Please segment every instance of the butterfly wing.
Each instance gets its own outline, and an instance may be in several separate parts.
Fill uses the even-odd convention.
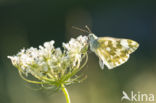
[[[105,64],[108,68],[109,69],[113,69],[113,68],[118,66],[124,63],[128,60],[130,54],[136,50],[138,48],[139,44],[136,42],[132,40],[128,39],[121,39],[109,37],[100,37],[102,38],[98,38],[97,40],[99,44],[98,49],[97,47],[95,51],[94,51],[99,58],[100,60],[99,59],[100,66],[103,70]]]

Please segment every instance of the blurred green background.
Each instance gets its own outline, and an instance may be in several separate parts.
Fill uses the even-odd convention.
[[[89,60],[87,65],[84,70],[84,72],[88,77],[85,81],[79,84],[74,84],[68,87],[67,88],[70,94],[72,103],[121,103],[122,91],[126,91],[128,94],[133,90],[134,92],[149,93],[156,95],[156,25],[156,8],[154,0],[141,0],[129,1],[129,2],[125,0],[121,1],[117,0],[116,1],[110,0],[66,0],[33,0],[35,1],[27,0],[0,0],[0,103],[65,103],[65,99],[62,92],[53,93],[52,91],[46,90],[32,90],[39,87],[29,84],[20,78],[18,74],[17,69],[12,66],[11,62],[7,58],[8,55],[13,55],[17,53],[21,48],[37,47],[42,44],[46,41],[54,40],[56,41],[55,46],[59,48],[62,44],[62,42],[67,42],[71,37],[75,37],[84,33],[73,29],[72,30],[71,26],[75,26],[83,28],[86,24],[91,28],[92,32],[99,36],[107,36],[127,38],[135,40],[140,43],[140,47],[136,52],[132,54],[128,62],[119,67],[112,70],[105,69],[101,70],[98,63],[98,59],[93,53],[89,53]],[[122,101],[124,103],[127,101]],[[51,95],[49,94],[51,91]],[[156,101],[152,103],[156,103]]]

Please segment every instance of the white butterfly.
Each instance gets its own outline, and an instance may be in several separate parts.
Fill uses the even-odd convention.
[[[90,31],[90,29],[86,26],[87,30],[88,28],[89,33],[88,38],[89,36],[89,40],[90,50],[96,54],[99,58],[99,62],[101,69],[104,69],[104,65],[105,65],[109,68],[107,69],[112,69],[118,66],[119,66],[124,63],[128,60],[130,54],[136,50],[139,46],[139,44],[135,41],[128,39],[119,38],[107,37],[98,37]],[[85,31],[81,29],[80,29],[78,30]],[[77,27],[76,29],[78,29]]]

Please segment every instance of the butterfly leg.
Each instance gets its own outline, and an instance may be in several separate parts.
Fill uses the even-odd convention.
[[[104,64],[102,60],[100,58],[99,60],[99,64],[102,70],[104,69]]]

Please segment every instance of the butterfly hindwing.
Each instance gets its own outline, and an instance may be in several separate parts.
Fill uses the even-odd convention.
[[[130,54],[136,50],[138,48],[139,44],[136,42],[132,40],[128,39],[122,39],[107,37],[100,37],[102,38],[98,38],[97,40],[99,44],[98,49],[97,47],[95,51],[94,51],[99,58],[100,60],[100,64],[101,68],[103,68],[105,64],[109,69],[111,69],[120,65],[124,63],[128,60],[129,56],[129,54]],[[102,64],[103,62],[103,66]]]

